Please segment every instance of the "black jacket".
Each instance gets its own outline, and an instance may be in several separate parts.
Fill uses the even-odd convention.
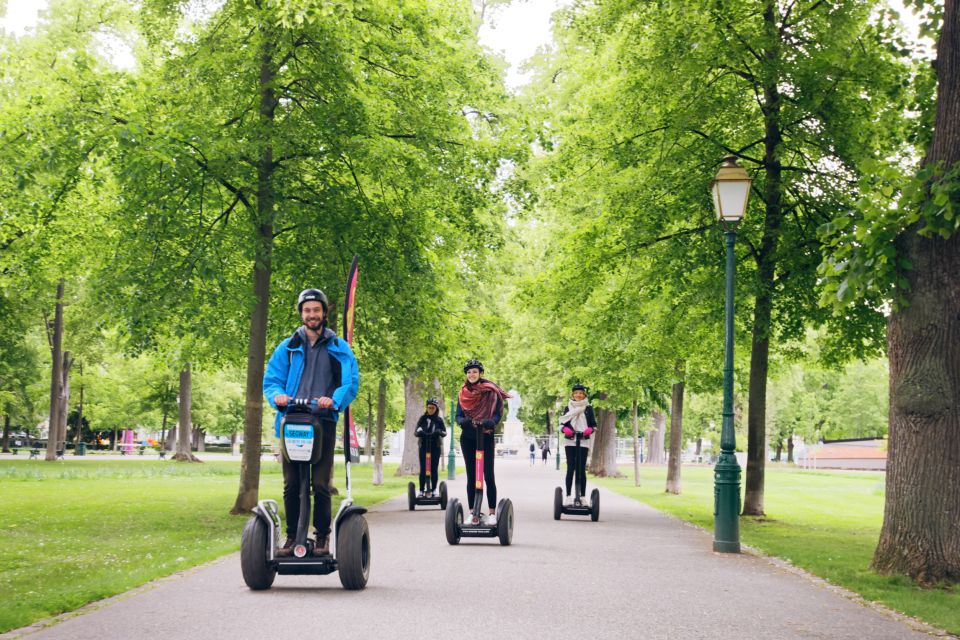
[[[422,448],[426,443],[435,444],[439,444],[440,439],[446,436],[446,428],[443,419],[438,415],[430,416],[424,413],[419,419],[415,431],[415,435],[419,440],[419,444]]]

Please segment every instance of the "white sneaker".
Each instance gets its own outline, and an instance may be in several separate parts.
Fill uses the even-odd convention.
[[[486,516],[486,520],[485,524],[488,526],[495,526],[497,523],[497,519],[495,514],[489,514]]]
[[[472,512],[467,512],[464,517],[464,525],[476,525],[480,523],[475,517]]]

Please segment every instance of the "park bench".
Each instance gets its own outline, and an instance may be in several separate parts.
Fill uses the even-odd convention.
[[[39,454],[39,449],[33,448],[35,449],[31,449],[29,459],[37,459]]]
[[[158,456],[160,460],[164,460],[166,457],[166,452],[163,448],[158,451]]]

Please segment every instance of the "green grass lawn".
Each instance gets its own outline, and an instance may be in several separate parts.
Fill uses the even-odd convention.
[[[201,464],[185,464],[148,458],[144,460],[120,460],[47,462],[0,460],[0,502],[3,514],[0,520],[0,593],[4,594],[0,615],[1,633],[124,591],[237,550],[247,516],[229,516],[238,491],[239,462],[208,462]],[[402,493],[409,479],[392,477],[396,466],[385,465],[384,485],[372,487],[372,465],[353,466],[354,500],[365,507]],[[279,464],[263,461],[259,495],[282,502],[282,477]],[[335,484],[343,491],[343,466],[338,459]],[[335,497],[334,514],[340,501]]]
[[[887,606],[956,634],[960,633],[960,589],[919,589],[905,577],[877,575],[868,569],[882,524],[884,493],[884,474],[880,472],[847,472],[807,471],[768,465],[765,477],[764,508],[767,518],[740,518],[741,542],[769,555],[780,557],[809,572]],[[640,473],[642,487],[634,487],[632,466],[621,468],[629,476],[625,479],[596,479],[600,484],[711,531],[713,527],[713,468],[689,466],[682,468],[682,495],[665,494],[666,467],[642,467]]]

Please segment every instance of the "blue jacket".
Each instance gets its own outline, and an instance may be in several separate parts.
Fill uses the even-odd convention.
[[[275,405],[274,398],[278,395],[296,396],[304,367],[305,350],[298,331],[292,336],[282,341],[276,348],[268,361],[263,381],[263,392],[268,402],[277,412],[275,419],[275,436],[280,438],[280,424],[284,413]],[[334,335],[328,339],[327,348],[335,378],[339,374],[339,384],[332,393],[333,407],[321,413],[321,418],[336,422],[340,412],[354,400],[358,392],[359,382],[359,373],[357,361],[349,345],[345,340]]]

